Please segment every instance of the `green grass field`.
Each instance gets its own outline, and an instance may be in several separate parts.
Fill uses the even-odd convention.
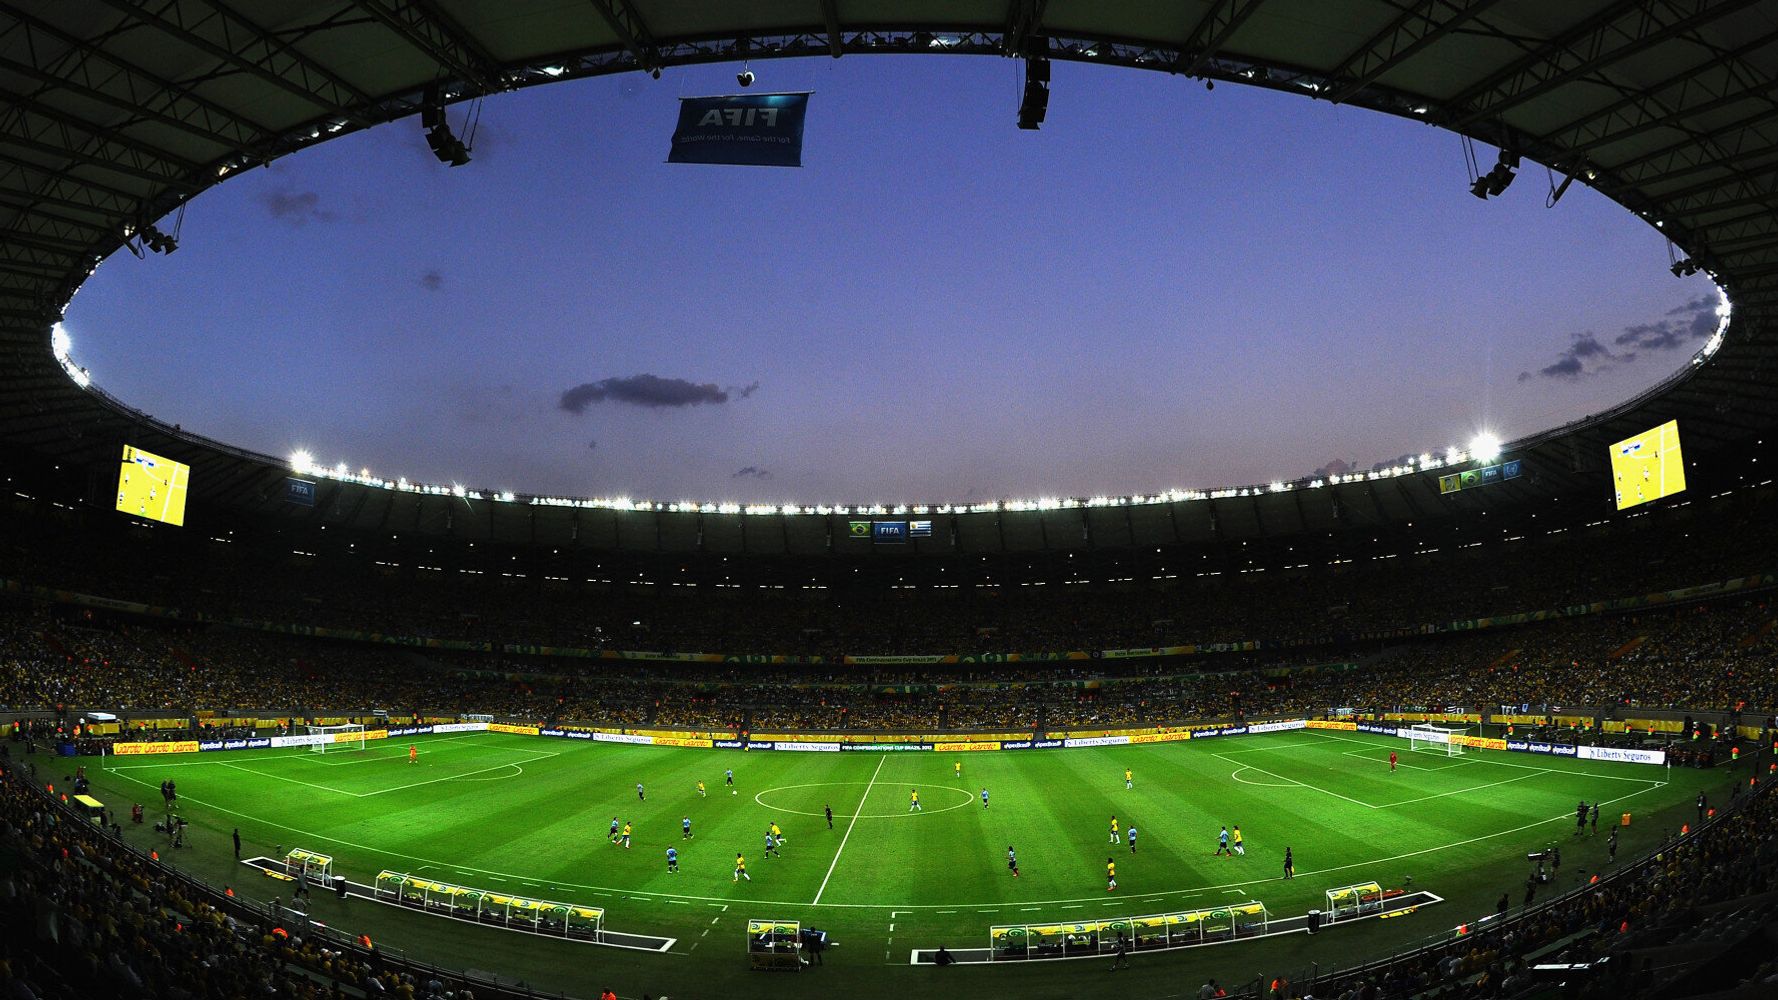
[[[1321,906],[1326,889],[1364,880],[1427,889],[1451,901],[1402,918],[1305,938],[1142,956],[1133,979],[1152,979],[1152,995],[1193,992],[1204,971],[1228,980],[1326,950],[1328,964],[1345,964],[1491,909],[1502,890],[1519,900],[1529,850],[1562,843],[1565,887],[1604,865],[1604,837],[1572,838],[1576,800],[1601,801],[1602,827],[1634,812],[1618,857],[1626,859],[1683,820],[1700,787],[1721,795],[1729,776],[1471,750],[1462,757],[1408,750],[1405,741],[1357,734],[1301,731],[1183,743],[1016,753],[748,753],[587,743],[485,733],[370,742],[364,751],[265,751],[106,760],[95,793],[120,813],[140,801],[156,816],[160,781],[176,780],[195,846],[171,858],[207,878],[265,898],[290,888],[231,863],[228,833],[239,827],[246,857],[297,846],[334,855],[336,871],[363,883],[384,868],[482,888],[605,907],[608,929],[677,938],[670,954],[643,954],[504,933],[360,901],[321,901],[315,916],[431,960],[520,976],[540,986],[593,996],[609,975],[622,995],[704,993],[712,983],[748,994],[832,991],[837,975],[864,998],[929,987],[931,975],[962,974],[982,980],[976,988],[1038,996],[1071,992],[1102,971],[1095,960],[953,970],[909,969],[912,947],[984,947],[989,925],[1145,914],[1257,899],[1282,916]],[[802,977],[747,973],[741,924],[748,918],[792,919],[826,928],[840,944],[824,969]],[[1246,834],[1246,857],[1215,857],[1217,831],[1226,823]],[[1111,816],[1140,830],[1138,853],[1107,840]],[[786,833],[781,860],[762,857],[763,834],[772,820]],[[607,841],[612,816],[635,827],[630,850]],[[1023,876],[1013,879],[1004,864],[1007,845],[1016,846]],[[1105,859],[1117,858],[1120,889],[1106,891]],[[732,880],[735,853],[745,853],[751,882]],[[1281,880],[1284,848],[1293,849],[1298,878]],[[666,872],[664,851],[680,849],[681,873]],[[909,813],[910,792],[918,789],[924,811]],[[723,768],[735,769],[735,792],[724,787]],[[690,816],[695,837],[682,839],[681,818]],[[1393,748],[1402,760],[1394,774],[1385,761]],[[410,741],[421,748],[417,764],[406,761]],[[153,843],[146,825],[130,835]]]

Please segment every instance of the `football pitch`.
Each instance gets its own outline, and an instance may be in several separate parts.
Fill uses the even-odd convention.
[[[1403,740],[1343,732],[1299,731],[1165,744],[992,753],[754,753],[583,742],[480,733],[370,741],[363,750],[277,750],[105,760],[95,792],[120,814],[139,801],[157,816],[159,782],[174,779],[196,848],[170,856],[208,879],[268,898],[289,888],[233,864],[227,837],[238,827],[245,858],[301,848],[333,855],[335,871],[364,884],[385,869],[483,889],[605,908],[607,929],[676,939],[668,954],[637,954],[583,944],[539,940],[354,900],[316,916],[448,964],[524,969],[528,981],[591,996],[601,985],[576,978],[589,964],[653,983],[653,993],[745,976],[744,921],[785,918],[828,929],[841,946],[827,961],[867,970],[851,988],[868,997],[915,988],[935,970],[907,968],[911,948],[983,948],[991,925],[1133,916],[1259,900],[1280,917],[1323,906],[1326,889],[1369,880],[1430,891],[1450,901],[1384,924],[1396,940],[1423,938],[1490,909],[1502,890],[1519,903],[1530,850],[1564,847],[1563,889],[1604,867],[1606,829],[1632,813],[1618,857],[1627,860],[1682,822],[1700,788],[1724,794],[1727,775],[1486,751],[1411,753]],[[987,990],[1064,982],[1089,960],[969,970]],[[1600,803],[1600,832],[1574,838],[1575,804]],[[1258,942],[1194,950],[1245,971],[1251,963],[1232,952],[1268,946]],[[1174,953],[1142,958],[1158,974],[1200,961]],[[1242,831],[1244,856],[1216,853],[1222,827]],[[1348,936],[1337,965],[1375,953],[1348,950],[1382,938]],[[769,823],[784,831],[781,858],[762,855]],[[629,848],[612,844],[607,834],[614,819],[633,828]],[[1282,879],[1285,848],[1294,854],[1296,879]],[[1107,891],[1106,860],[1116,860],[1118,889]],[[749,880],[735,880],[735,854],[744,854]],[[667,848],[679,850],[679,874],[666,871]],[[1007,848],[1017,849],[1020,876],[1007,870]],[[145,845],[154,842],[146,825],[129,832]],[[1353,930],[1321,934],[1323,945]]]

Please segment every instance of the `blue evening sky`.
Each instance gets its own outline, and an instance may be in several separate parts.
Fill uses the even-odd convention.
[[[1057,63],[1048,123],[1036,134],[1015,129],[1018,65],[993,58],[855,57],[756,63],[757,90],[812,90],[803,170],[665,164],[678,97],[735,91],[733,66],[555,84],[486,100],[472,164],[451,170],[431,159],[415,119],[352,135],[232,179],[191,204],[175,256],[110,259],[78,294],[67,315],[76,360],[118,397],[185,428],[282,457],[299,448],[389,477],[571,495],[808,502],[935,501],[1216,487],[1303,476],[1334,459],[1369,464],[1465,442],[1480,428],[1520,436],[1605,408],[1683,366],[1704,322],[1680,308],[1714,294],[1706,278],[1673,279],[1659,233],[1579,184],[1548,211],[1544,168],[1529,163],[1501,199],[1469,196],[1458,137],[1422,124],[1235,85],[1203,86],[1161,74]],[[610,379],[604,397],[564,410],[564,390]]]

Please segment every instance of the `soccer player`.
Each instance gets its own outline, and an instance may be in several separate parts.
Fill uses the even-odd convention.
[[[1133,789],[1133,773],[1131,769],[1126,767],[1124,774],[1126,785],[1126,790],[1129,790]]]
[[[745,860],[742,854],[738,852],[735,861],[734,875],[732,881],[737,882],[743,878],[750,882],[751,879],[746,870]]]
[[[1396,752],[1392,750],[1389,754],[1389,769],[1392,773],[1397,770],[1398,760],[1398,756]]]
[[[1117,889],[1117,883],[1115,873],[1115,860],[1108,856],[1106,866],[1108,882],[1107,891],[1109,892]]]
[[[734,782],[734,778],[732,769],[725,769],[725,784],[731,788],[731,794],[735,796],[739,792],[733,788]]]
[[[1226,826],[1221,829],[1219,837],[1219,845],[1214,856],[1227,854],[1232,859],[1233,855],[1229,848],[1230,842],[1230,836]]]
[[[610,842],[615,845],[618,841],[620,825],[618,817],[614,816],[610,822],[609,838]]]
[[[918,790],[911,790],[910,808],[909,812],[918,811],[924,812],[919,801]]]
[[[787,838],[783,835],[779,826],[774,820],[769,825],[769,829],[772,835],[780,842],[784,842]]]
[[[1599,804],[1596,802],[1591,805],[1589,814],[1590,836],[1596,836],[1599,817]]]
[[[1234,825],[1232,833],[1232,843],[1234,853],[1244,856],[1245,851],[1242,834],[1238,825]]]
[[[778,852],[779,839],[768,829],[765,835],[765,842],[764,855],[768,860],[775,855],[781,858],[781,853]]]
[[[1116,844],[1121,842],[1119,831],[1119,823],[1115,815],[1112,815],[1110,819],[1109,843]]]
[[[411,764],[417,763],[417,745],[410,745],[408,762]]]
[[[985,787],[981,789],[980,796],[984,809],[989,808],[989,792]]]
[[[701,797],[706,797],[706,789],[705,784],[701,779],[697,783],[697,794]]]
[[[639,801],[644,801],[645,799],[644,787],[642,783],[637,783],[636,788]]]
[[[954,761],[954,774],[956,779],[961,780],[961,759]]]
[[[1132,824],[1127,831],[1127,841],[1132,854],[1136,853],[1137,849],[1138,828]]]
[[[631,846],[631,838],[632,826],[627,820],[622,826],[621,844],[624,849],[629,849]]]
[[[824,806],[824,811],[827,825],[830,830],[833,829],[833,815],[830,804]]]
[[[1007,865],[1012,874],[1015,878],[1019,877],[1019,869],[1015,851],[1012,845],[1009,845],[1007,852]]]
[[[666,852],[667,870],[670,874],[678,874],[678,853],[676,847],[669,847]]]
[[[1618,828],[1612,827],[1609,832],[1608,837],[1608,863],[1615,863],[1615,854],[1617,849],[1618,837]]]
[[[1288,880],[1294,878],[1294,861],[1291,848],[1287,846],[1283,862],[1283,877]]]
[[[682,839],[693,839],[692,826],[692,822],[688,816],[682,817]]]
[[[1584,800],[1577,803],[1576,816],[1576,828],[1573,836],[1580,836],[1584,831],[1588,809],[1587,805]]]

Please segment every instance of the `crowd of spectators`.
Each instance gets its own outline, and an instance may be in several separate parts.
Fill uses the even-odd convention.
[[[678,664],[450,652],[147,619],[22,602],[0,603],[0,711],[102,709],[138,719],[255,716],[293,720],[382,710],[394,718],[482,713],[545,723],[759,732],[862,729],[891,731],[1087,729],[1348,710],[1355,712],[1523,709],[1531,713],[1584,709],[1627,718],[1640,708],[1770,712],[1778,703],[1778,630],[1769,600],[1753,597],[1628,614],[1592,614],[1478,631],[1267,652],[1229,653],[1168,660],[899,667],[722,663]]]
[[[1520,913],[1510,907],[1466,927],[1473,932],[1445,945],[1375,968],[1325,979],[1313,985],[1312,996],[1342,1000],[1388,1000],[1399,997],[1430,996],[1459,1000],[1521,997],[1540,989],[1579,1000],[1692,995],[1747,986],[1750,996],[1770,995],[1778,986],[1778,970],[1760,927],[1778,915],[1771,893],[1778,889],[1778,796],[1765,786],[1696,836],[1668,844],[1620,876]],[[1276,977],[1266,992],[1275,998],[1311,995],[1305,976],[1291,987],[1289,976]],[[1685,952],[1669,947],[1704,935],[1719,939],[1722,948]],[[1565,970],[1559,985],[1533,970],[1537,962]],[[1748,939],[1737,943],[1726,931],[1738,926]],[[1650,956],[1665,948],[1657,966]],[[1706,970],[1696,968],[1701,957],[1711,966]]]
[[[102,996],[148,996],[190,1000],[260,997],[320,1000],[348,995],[416,1000],[475,1000],[472,989],[390,966],[377,951],[324,940],[319,929],[292,915],[280,921],[188,880],[60,808],[33,783],[27,766],[15,763],[0,744],[0,996],[22,1000],[81,1000]]]

